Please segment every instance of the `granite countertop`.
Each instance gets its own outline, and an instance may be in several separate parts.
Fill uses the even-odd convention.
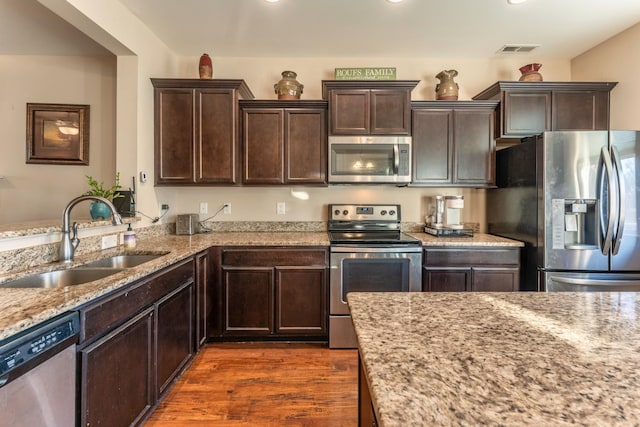
[[[640,415],[640,294],[625,293],[350,293],[348,300],[359,344],[359,349],[380,426],[485,425],[594,425],[637,425]]]
[[[75,286],[41,289],[0,288],[0,341],[39,323],[47,320],[124,286],[172,264],[195,254],[212,246],[329,246],[327,232],[259,232],[255,233],[239,232],[223,232],[186,236],[168,235],[139,241],[135,249],[126,251],[128,253],[159,253],[163,255],[151,261],[93,282]],[[0,276],[2,282],[30,274],[72,267],[98,259],[125,252],[122,248],[113,248],[76,257],[69,267],[59,263],[48,264],[25,271]]]
[[[423,246],[447,247],[471,247],[478,246],[482,247],[493,246],[521,247],[525,246],[522,242],[488,234],[478,233],[474,233],[473,237],[439,237],[429,234],[420,232],[416,233],[411,232],[410,235],[416,237],[422,241]]]
[[[314,231],[277,232],[261,231],[257,232],[243,231],[241,232],[216,232],[191,235],[167,235],[140,240],[135,250],[127,252],[142,253],[164,253],[159,258],[138,266],[96,281],[77,286],[43,289],[28,289],[0,288],[0,341],[29,327],[49,319],[117,289],[212,246],[330,246],[327,231],[318,232]],[[515,241],[485,234],[479,234],[471,238],[456,239],[438,238],[421,233],[411,233],[426,245],[467,246],[497,246],[506,245],[517,246],[522,244]],[[69,267],[59,263],[43,265],[26,270],[0,275],[0,282],[43,271],[50,271]],[[91,253],[75,257],[71,267],[124,252],[121,247]]]

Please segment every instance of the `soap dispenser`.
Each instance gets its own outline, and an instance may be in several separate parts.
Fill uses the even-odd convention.
[[[132,230],[131,223],[129,223],[127,229],[124,233],[124,239],[123,241],[125,248],[134,248],[136,245],[136,236],[135,231]]]

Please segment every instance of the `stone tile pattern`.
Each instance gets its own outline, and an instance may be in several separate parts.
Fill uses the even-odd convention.
[[[348,300],[379,424],[384,427],[449,425],[556,426],[577,425],[600,426],[638,425],[640,418],[640,294],[632,293],[350,293]]]
[[[325,224],[318,222],[303,223],[289,222],[234,222],[219,226],[216,231],[189,236],[175,236],[175,224],[160,224],[136,229],[138,244],[134,252],[166,252],[167,254],[153,261],[94,282],[73,287],[44,289],[22,289],[0,288],[0,340],[108,293],[180,260],[193,255],[212,246],[312,246],[329,247],[329,242]],[[67,265],[57,262],[57,243],[0,252],[0,283],[31,274],[67,268],[123,252],[122,246],[106,250],[100,250],[101,235],[83,238],[73,262]],[[439,245],[457,246],[510,245],[520,245],[519,242],[488,235],[477,235],[462,242],[455,238],[451,242],[439,241]],[[59,229],[45,228],[32,228],[27,231],[15,231],[23,235],[34,235],[44,231],[58,233]],[[422,233],[413,234],[427,244],[438,238]],[[108,222],[80,224],[81,227],[104,226]]]

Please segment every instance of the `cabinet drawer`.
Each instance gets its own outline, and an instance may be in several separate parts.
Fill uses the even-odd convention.
[[[480,249],[458,248],[452,248],[450,249],[424,249],[423,265],[428,266],[464,266],[468,267],[473,266],[500,265],[519,265],[519,248],[513,248]]]
[[[266,267],[271,267],[284,265],[289,266],[327,265],[327,253],[326,249],[289,249],[262,248],[258,249],[224,249],[222,253],[222,264],[229,266],[243,266]]]
[[[87,306],[80,309],[80,319],[81,323],[80,334],[80,343],[87,341],[98,335],[103,333],[122,323],[138,312],[188,281],[193,280],[194,272],[193,259],[189,259],[166,270],[163,270],[130,286],[123,290],[94,302]]]

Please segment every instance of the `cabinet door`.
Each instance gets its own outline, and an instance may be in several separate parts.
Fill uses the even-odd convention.
[[[552,125],[551,118],[551,91],[529,92],[508,91],[504,93],[504,105],[502,108],[503,136],[510,137],[528,136],[550,130]]]
[[[195,300],[195,340],[196,350],[206,343],[208,336],[208,325],[210,314],[210,310],[212,310],[212,303],[211,298],[212,290],[208,287],[212,286],[210,280],[209,255],[207,251],[196,255],[195,259],[196,267],[196,276],[195,281],[196,285]]]
[[[185,89],[156,89],[155,94],[155,176],[156,184],[181,184],[194,182],[194,154],[193,150],[194,132],[194,97],[193,90]]]
[[[191,281],[160,300],[156,305],[157,314],[156,319],[156,398],[159,398],[178,375],[193,355],[193,324],[194,320],[193,311],[193,282]]]
[[[154,404],[154,394],[152,384],[153,376],[153,309],[149,308],[101,339],[79,351],[81,360],[80,399],[80,426],[128,426],[140,422],[146,415]]]
[[[375,415],[368,383],[360,355],[358,353],[358,410],[359,414],[358,419],[358,427],[376,427],[378,424]]]
[[[519,268],[488,268],[474,267],[472,273],[472,283],[471,290],[481,292],[510,292],[518,290],[519,278]]]
[[[235,184],[237,180],[237,115],[236,98],[233,90],[217,89],[201,89],[196,91],[196,124],[195,155],[196,179],[197,183],[226,184]]]
[[[412,182],[416,184],[447,184],[452,182],[452,142],[453,138],[451,134],[453,128],[452,123],[452,110],[413,110],[412,130],[413,150],[413,177]]]
[[[355,89],[351,90],[332,90],[330,96],[330,124],[331,134],[336,135],[366,135],[370,133],[370,91],[367,89]]]
[[[573,130],[607,130],[609,127],[609,91],[553,91],[553,110],[552,130],[556,131]]]
[[[489,185],[495,183],[495,142],[493,129],[494,115],[493,110],[455,110],[453,124],[454,144],[454,184],[469,185]]]
[[[423,268],[423,277],[422,290],[426,292],[463,292],[469,290],[471,282],[471,268]]]
[[[326,334],[327,315],[326,310],[327,291],[326,282],[326,269],[318,267],[276,267],[276,334]]]
[[[283,172],[284,156],[284,111],[280,109],[244,109],[243,114],[243,146],[244,150],[243,157],[243,184],[284,184]]]
[[[289,183],[326,183],[327,157],[326,130],[326,114],[324,109],[286,109],[285,114],[285,156],[286,160],[285,181]]]
[[[244,268],[222,267],[225,309],[224,335],[268,335],[273,332],[274,306],[274,268],[242,267]]]
[[[390,134],[405,135],[409,135],[411,124],[410,97],[410,90],[393,90],[375,89],[370,92],[371,114],[371,122],[370,133],[386,135]]]

